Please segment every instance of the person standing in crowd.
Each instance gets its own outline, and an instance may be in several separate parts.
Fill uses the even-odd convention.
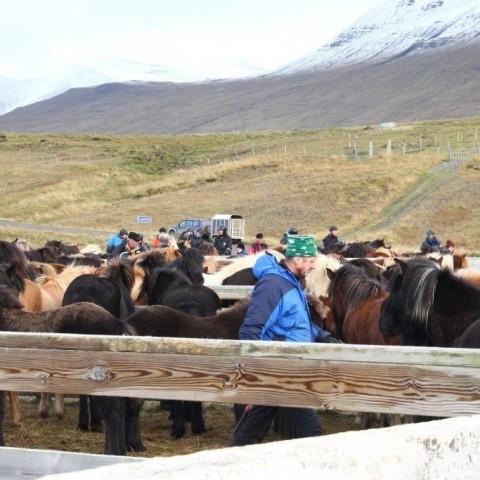
[[[280,244],[286,246],[288,242],[287,238],[289,234],[290,235],[298,235],[298,229],[292,226],[285,232],[280,240]]]
[[[329,229],[329,233],[323,239],[323,247],[322,252],[326,254],[335,253],[342,249],[346,243],[338,238],[338,230],[337,226],[333,225]]]
[[[151,245],[155,248],[163,248],[168,245],[169,235],[168,237],[167,231],[165,227],[160,227],[158,232],[157,234],[153,236]]]
[[[426,232],[426,237],[422,243],[420,249],[421,252],[424,253],[438,252],[440,250],[441,242],[435,235],[435,234],[434,230],[430,229]]]
[[[143,238],[141,234],[134,232],[129,232],[127,237],[121,244],[116,246],[110,254],[110,257],[118,257],[132,254],[136,254],[141,252]]]
[[[223,225],[218,228],[217,233],[218,233],[215,237],[213,244],[217,251],[219,255],[232,255],[232,238],[228,235],[226,226]]]
[[[128,236],[128,232],[125,228],[121,228],[119,232],[116,234],[110,236],[107,242],[106,252],[110,254],[111,253],[112,253],[115,248],[125,242]]]
[[[441,253],[444,255],[453,255],[455,247],[455,243],[452,240],[448,239],[445,244],[443,248],[441,249]]]
[[[195,232],[195,234],[191,237],[190,238],[190,243],[191,247],[197,248],[200,249],[204,242],[204,232],[202,228],[198,228]]]
[[[241,242],[240,241],[237,245],[236,252],[235,254],[238,256],[245,256],[249,253],[246,250],[245,245]]]
[[[258,280],[254,287],[249,308],[239,331],[239,340],[249,340],[342,343],[327,332],[314,325],[311,321],[306,292],[301,282],[314,268],[317,255],[317,249],[314,238],[310,236],[289,235],[284,260],[278,262],[275,256],[268,253],[259,257],[253,268],[253,274]],[[276,412],[281,407],[254,405],[249,407],[239,422],[235,431],[232,446],[238,446],[258,443],[262,441],[269,431]],[[289,407],[284,409],[290,420],[296,428],[299,437],[317,436],[322,434],[322,424],[315,410],[311,408],[295,408]]]
[[[262,252],[263,251],[268,249],[268,245],[264,242],[262,233],[257,233],[254,241],[249,248],[249,254],[251,255],[255,255]]]

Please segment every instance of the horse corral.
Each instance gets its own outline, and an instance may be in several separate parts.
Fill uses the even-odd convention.
[[[127,293],[130,302],[135,302],[138,311],[130,317],[131,308],[115,311],[113,318],[127,319],[127,331],[134,334],[167,337],[177,337],[235,339],[241,322],[248,306],[248,299],[238,301],[248,295],[255,281],[251,272],[256,256],[238,257],[204,257],[195,250],[187,247],[182,253],[157,249],[136,256],[132,256],[127,275],[123,274],[123,279],[118,279]],[[456,291],[460,288],[458,282],[465,283],[459,277],[467,276],[471,286],[469,292],[478,292],[478,287],[473,285],[478,281],[472,273],[466,270],[467,265],[465,256],[446,256],[437,259],[441,266],[433,260],[427,259],[416,260],[415,255],[403,254],[404,261],[395,258],[399,256],[385,246],[373,247],[371,243],[366,242],[356,245],[350,245],[349,256],[345,257],[338,253],[330,256],[319,254],[315,269],[306,279],[305,286],[310,296],[311,306],[319,312],[320,317],[317,321],[345,342],[361,346],[363,360],[371,355],[378,355],[378,351],[366,352],[364,345],[397,345],[402,341],[407,343],[412,334],[406,335],[401,329],[397,332],[404,335],[392,341],[381,334],[378,326],[384,310],[388,312],[392,310],[392,303],[397,310],[399,302],[403,301],[396,292],[400,289],[400,278],[414,284],[426,283],[427,273],[421,274],[422,282],[408,280],[407,267],[399,275],[399,269],[404,265],[415,265],[419,263],[428,266],[429,271],[441,272],[441,278],[447,278],[450,286]],[[195,400],[216,402],[205,406],[203,412],[219,412],[219,423],[214,428],[216,439],[221,439],[220,444],[211,444],[198,440],[192,451],[228,447],[235,423],[234,417],[229,406],[220,407],[222,397],[230,404],[229,394],[240,403],[255,400],[286,406],[292,404],[293,398],[276,397],[276,391],[247,393],[252,386],[248,383],[243,387],[248,389],[243,393],[230,385],[243,380],[243,368],[255,370],[258,362],[262,363],[259,358],[252,362],[246,357],[239,360],[240,371],[232,377],[230,371],[221,374],[220,370],[226,366],[222,363],[219,371],[213,371],[209,363],[203,363],[200,356],[186,371],[182,365],[183,357],[177,355],[172,364],[168,361],[161,369],[165,371],[155,380],[162,384],[181,372],[172,390],[178,390],[177,394],[171,393],[172,385],[162,392],[162,396],[153,396],[154,384],[142,384],[141,388],[144,392],[143,398],[154,398]],[[331,365],[337,365],[333,377],[327,370],[321,374],[323,383],[327,380],[322,376],[327,374],[328,382],[310,399],[299,400],[304,395],[295,389],[293,393],[298,396],[295,405],[315,406],[320,409],[320,415],[327,420],[334,418],[332,424],[326,429],[326,433],[359,429],[352,412],[372,412],[402,413],[402,405],[391,406],[392,397],[385,403],[383,396],[392,395],[391,386],[387,387],[382,377],[377,380],[382,388],[387,388],[387,392],[380,390],[378,385],[373,386],[367,378],[368,388],[361,383],[366,381],[365,374],[356,371],[357,367],[347,361],[348,367],[337,369],[343,360],[338,358]],[[55,242],[45,246],[45,252],[50,252],[52,262],[43,265],[59,265],[58,269],[55,273],[47,267],[42,268],[40,261],[26,262],[7,246],[1,245],[4,283],[11,282],[11,287],[20,294],[25,290],[25,284],[31,283],[39,288],[48,282],[61,292],[60,301],[67,287],[75,277],[68,277],[66,273],[75,268],[70,266],[63,267],[53,261],[62,258],[59,254],[60,249],[67,247]],[[140,425],[150,414],[146,413],[140,414],[140,403],[115,397],[107,401],[106,393],[102,390],[101,397],[92,397],[92,401],[101,398],[101,403],[112,414],[126,408],[127,415],[124,420],[128,423],[122,427],[117,418],[107,416],[104,452],[123,455],[129,450],[142,451],[144,447],[141,436]],[[404,295],[408,302],[415,305],[413,312],[404,306],[400,318],[410,318],[417,322],[423,321],[430,326],[431,320],[423,320],[423,312],[429,310],[438,316],[437,308],[429,304],[423,306],[417,296],[407,297],[412,293]],[[188,279],[182,285],[186,292],[176,291],[177,297],[171,297],[172,307],[186,310],[182,313],[162,305],[152,305],[168,301],[163,298],[169,291],[168,284],[173,284],[182,276]],[[457,409],[437,406],[428,409],[427,415],[449,416],[465,412],[476,411],[476,405],[470,409],[464,407],[465,397]],[[103,276],[112,276],[113,261],[103,262],[103,267],[88,267],[93,274],[83,276],[82,282],[88,278],[99,279]],[[48,332],[101,333],[99,329],[91,324],[84,330],[80,322],[72,329],[68,328],[46,327]],[[2,317],[7,319],[13,315],[12,307],[16,308],[10,295],[0,286],[0,293],[4,304],[0,309]],[[292,370],[288,369],[283,375],[287,378],[292,374],[292,382],[297,383],[295,379],[309,357],[302,353],[300,357],[292,356],[292,365],[298,366]],[[147,455],[165,455],[165,447],[158,453],[151,447],[159,442],[147,426],[148,436],[144,441],[149,451]],[[211,309],[203,313],[199,307],[205,300],[197,300],[199,293],[195,290],[201,290],[204,299],[207,292],[214,300]],[[55,378],[55,387],[51,391],[60,392],[57,382],[68,370],[69,357],[64,357],[64,370],[56,372],[54,376],[45,378]],[[222,380],[221,387],[215,394],[209,393],[208,383],[207,379]],[[476,346],[476,333],[471,331],[459,346]],[[404,412],[419,414],[425,413],[420,404],[405,408]],[[138,382],[135,376],[130,379],[131,385],[124,385],[120,390],[124,394]],[[362,388],[376,393],[378,397],[366,399],[362,397]],[[434,336],[428,332],[421,337],[426,343],[415,343],[429,345],[427,339],[435,345]],[[148,377],[157,369],[154,363],[140,375]],[[460,397],[470,395],[463,391],[463,385],[460,381],[453,384],[455,389],[462,392]],[[104,373],[101,366],[98,373],[88,373],[88,378],[103,378]],[[220,298],[224,305],[234,305],[212,315],[220,306]],[[52,303],[51,307],[35,307],[35,311],[56,309],[56,304]],[[254,372],[261,383],[265,374],[262,366],[261,372]],[[201,436],[208,440],[209,430],[208,415],[205,420],[207,433]],[[199,344],[193,349],[197,354],[203,350],[203,345],[199,339]],[[11,370],[7,368],[5,375],[6,381],[5,385],[9,385]],[[358,396],[354,392],[349,401],[343,396],[346,391],[353,392],[358,391]],[[206,381],[197,385],[197,376],[192,375],[195,371]],[[38,331],[40,327],[26,329],[20,326],[16,331]],[[275,255],[280,259],[284,256],[279,252],[272,250],[261,254],[269,253]],[[41,361],[35,366],[41,371],[48,369]],[[92,296],[82,300],[103,304]],[[382,332],[390,334],[398,331],[385,327]],[[119,296],[115,302],[120,302],[107,308],[117,308],[122,301]],[[117,377],[115,374],[107,374],[115,385]],[[34,448],[41,448],[41,442],[37,436]],[[32,281],[38,273],[42,272],[42,280]],[[436,395],[443,395],[437,384],[434,390]],[[11,271],[13,261],[13,268],[23,272],[23,276]],[[91,385],[86,393],[98,393]],[[337,396],[331,397],[332,381]],[[48,318],[54,318],[57,314],[57,310],[53,310]],[[433,281],[428,288],[431,293],[436,285]],[[79,451],[90,452],[86,444]],[[406,375],[416,376],[415,368]],[[280,380],[276,377],[267,381],[275,383]],[[11,431],[7,431],[7,443],[11,444],[9,437]],[[323,399],[319,405],[315,400],[318,396]],[[356,383],[349,384],[352,376],[356,379]],[[236,318],[230,325],[229,315]],[[47,448],[61,449],[57,444]],[[270,440],[279,440],[277,433]],[[208,373],[197,371],[202,368],[207,369]],[[193,428],[194,433],[202,433],[199,429]],[[214,356],[207,356],[210,360],[214,362]],[[332,408],[340,413],[328,412]],[[83,305],[74,303],[71,308]],[[464,331],[457,330],[456,337]],[[170,439],[164,439],[165,443],[174,441]],[[192,307],[192,301],[196,302],[196,308]],[[201,314],[208,318],[196,318]],[[28,300],[33,299],[33,295],[28,295]],[[43,391],[32,387],[32,391]],[[401,390],[401,384],[394,387]],[[115,362],[116,368],[122,364]],[[220,428],[225,432],[219,435]],[[115,275],[122,276],[118,270]],[[218,288],[218,294],[212,290]],[[390,298],[394,292],[396,298]],[[448,315],[454,315],[453,309]],[[430,382],[423,378],[421,382]],[[103,416],[107,412],[103,407]],[[113,294],[114,287],[109,287]],[[440,341],[438,346],[445,346]],[[444,290],[441,296],[447,295]],[[450,301],[452,308],[455,302]],[[76,410],[76,402],[72,408]],[[214,406],[220,401],[219,407]],[[223,303],[230,298],[229,303]],[[8,326],[3,329],[13,329]],[[171,373],[165,374],[171,368]],[[453,339],[446,346],[450,346]],[[79,291],[85,290],[82,286]],[[129,393],[127,397],[134,396]],[[74,430],[75,426],[69,425]]]

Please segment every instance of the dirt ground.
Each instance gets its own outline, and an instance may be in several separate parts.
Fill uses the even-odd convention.
[[[6,399],[6,416],[4,425],[5,441],[8,447],[54,450],[101,454],[103,453],[104,433],[83,432],[77,429],[79,403],[76,397],[66,398],[66,416],[63,421],[53,418],[41,419],[37,412],[38,402],[36,397],[21,395],[22,419],[21,427],[12,426],[9,403]],[[142,438],[148,451],[139,453],[129,453],[128,456],[147,457],[181,455],[200,451],[228,447],[231,441],[234,427],[234,417],[231,404],[204,403],[204,415],[207,433],[200,435],[191,434],[188,425],[186,435],[178,440],[171,437],[171,422],[168,418],[168,412],[161,408],[159,401],[146,401],[141,417]],[[327,412],[319,412],[324,426],[325,434],[329,434],[358,429],[354,413]],[[271,432],[264,442],[282,439],[279,435]]]

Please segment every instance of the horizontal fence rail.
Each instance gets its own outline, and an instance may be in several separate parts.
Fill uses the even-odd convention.
[[[253,290],[253,286],[248,286],[230,285],[232,286],[225,285],[220,286],[214,286],[208,287],[215,291],[221,299],[238,300],[247,297],[251,295]]]
[[[413,414],[439,416],[454,416],[480,413],[480,352],[476,350],[334,344],[322,344],[170,338],[19,333],[1,333],[0,338],[0,379],[3,390],[121,396],[158,399],[172,399],[321,408],[339,410]]]

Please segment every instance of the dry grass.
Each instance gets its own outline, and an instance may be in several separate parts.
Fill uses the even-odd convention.
[[[443,241],[450,237],[470,253],[480,252],[478,195],[479,159],[473,159],[459,168],[441,170],[447,160],[447,145],[473,145],[475,141],[477,119],[462,120],[403,125],[391,132],[373,128],[362,128],[226,134],[162,136],[8,135],[0,145],[0,169],[9,173],[0,187],[3,201],[0,207],[0,217],[20,221],[114,232],[121,226],[144,233],[148,239],[160,226],[168,226],[185,217],[210,217],[217,213],[240,213],[246,218],[247,242],[260,230],[270,244],[275,244],[285,229],[294,224],[301,232],[313,234],[321,240],[332,222],[339,225],[341,238],[352,241],[382,238],[398,249],[417,249],[427,229],[433,227]],[[1,230],[2,238],[28,237],[34,244],[40,244],[53,235],[16,230]],[[61,235],[63,241],[80,244],[106,242],[105,232],[98,235]],[[369,141],[373,142],[377,156],[353,161],[349,147],[354,143],[366,153]],[[135,223],[138,214],[151,215],[154,220],[153,228]],[[388,138],[393,142],[393,155],[385,155]],[[405,144],[409,150],[423,148],[415,153],[402,154]]]
[[[100,454],[103,453],[104,433],[83,432],[76,429],[78,418],[78,399],[73,397],[66,399],[66,418],[62,421],[55,418],[43,419],[38,417],[36,396],[21,396],[23,422],[21,427],[12,427],[7,407],[5,423],[5,438],[7,446],[12,447],[54,450]],[[168,418],[168,412],[162,409],[159,401],[147,401],[141,415],[142,438],[148,451],[139,453],[128,453],[132,456],[146,457],[182,455],[199,451],[228,447],[231,443],[234,425],[234,418],[231,405],[223,404],[204,404],[204,417],[208,432],[202,435],[193,435],[189,432],[181,439],[177,440],[170,436],[171,422]],[[329,412],[320,412],[326,434],[359,429],[352,414]],[[266,442],[282,439],[279,435],[272,432],[265,440]]]

